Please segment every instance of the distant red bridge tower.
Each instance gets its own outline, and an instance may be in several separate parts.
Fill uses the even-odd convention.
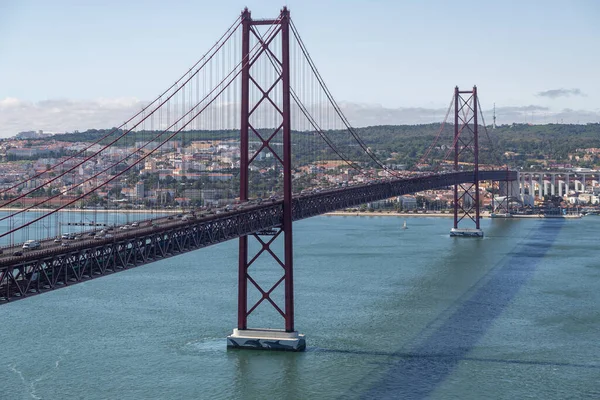
[[[476,86],[470,91],[460,91],[457,85],[454,94],[454,170],[458,172],[466,165],[473,166],[473,180],[467,183],[454,185],[454,224],[449,235],[453,236],[483,237],[483,232],[480,227],[479,167],[478,114],[478,99]],[[460,227],[469,221],[474,222],[474,227]]]

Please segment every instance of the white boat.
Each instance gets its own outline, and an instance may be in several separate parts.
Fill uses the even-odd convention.
[[[490,216],[490,218],[512,218],[512,215],[509,213],[491,213]]]
[[[402,229],[404,230],[408,229],[407,226],[407,224],[406,219],[403,224]]]

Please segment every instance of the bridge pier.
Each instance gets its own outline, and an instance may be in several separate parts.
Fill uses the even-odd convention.
[[[514,193],[520,193],[519,180],[515,181],[509,181],[509,172],[507,168],[506,175],[506,180],[498,180],[498,194],[492,196],[492,212],[490,216],[492,218],[508,218],[512,217],[510,203],[515,201]]]
[[[234,329],[232,334],[227,337],[227,348],[281,351],[289,351],[296,352],[305,350],[306,346],[305,336],[296,331],[288,332],[284,330],[270,329]]]
[[[285,6],[276,20],[252,20],[251,15],[247,8],[242,12],[242,59],[241,90],[240,169],[240,201],[247,201],[249,197],[249,175],[250,165],[262,151],[269,151],[279,162],[283,171],[283,199],[281,225],[275,230],[267,232],[257,232],[252,235],[258,242],[260,248],[253,257],[249,259],[248,235],[239,238],[238,307],[238,323],[232,334],[227,337],[227,348],[297,351],[303,351],[306,345],[304,336],[295,331],[294,324],[292,212],[291,121],[289,43],[290,35],[290,23],[288,10]],[[256,329],[248,327],[248,317],[261,305],[273,308],[284,319],[284,329]],[[281,277],[271,286],[262,286],[259,279],[250,275],[249,269],[260,256],[264,256],[283,269]],[[276,83],[269,87],[260,87],[262,81],[253,79],[251,68],[260,57],[277,59],[272,65],[277,76]],[[252,125],[251,117],[261,104],[270,104],[282,122],[279,126],[262,126]],[[260,34],[255,27],[260,25],[279,25],[280,29],[262,39]],[[283,257],[279,256],[271,248],[279,236],[283,236]],[[278,141],[277,134],[282,131],[283,152],[282,157],[274,152],[273,143]],[[249,135],[251,131],[255,140],[262,142],[262,146],[251,154],[249,144]],[[281,41],[281,53],[273,52],[268,48],[278,34]],[[248,302],[248,287],[256,289],[255,302],[250,308]],[[272,134],[262,137],[257,129],[272,129]],[[250,37],[255,38],[260,47],[255,46],[250,50]],[[259,96],[250,96],[251,81],[256,92]],[[258,97],[254,104],[250,104],[250,100]],[[266,236],[272,236],[268,241],[262,238]]]

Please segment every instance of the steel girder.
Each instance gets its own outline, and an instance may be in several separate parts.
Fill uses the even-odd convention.
[[[52,290],[124,270],[235,238],[281,225],[282,213],[280,204],[270,204],[247,211],[192,221],[179,221],[157,229],[150,228],[131,231],[109,240],[91,240],[67,247],[33,253],[28,259],[0,267],[0,304]]]
[[[128,269],[232,239],[281,227],[283,218],[282,201],[251,207],[250,208],[190,221],[174,221],[158,228],[145,228],[123,232],[110,239],[76,242],[72,246],[31,252],[21,257],[9,257],[0,264],[0,304],[31,296]],[[293,200],[293,219],[298,220],[349,207],[410,193],[451,186],[458,183],[472,181],[473,171],[462,172],[389,181],[343,188],[302,196],[296,196]],[[481,180],[516,180],[516,172],[496,171],[479,171]]]
[[[349,208],[370,202],[422,191],[447,187],[464,182],[473,181],[473,171],[462,172],[420,177],[416,178],[391,180],[386,182],[362,185],[314,194],[297,197],[295,201],[294,212],[294,220],[302,219],[345,208]],[[501,179],[516,180],[516,172],[509,172],[508,177],[506,171],[479,171],[481,180],[496,180]]]

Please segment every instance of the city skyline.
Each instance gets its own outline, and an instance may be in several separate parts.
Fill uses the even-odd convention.
[[[558,1],[526,3],[510,2],[497,6],[464,1],[459,9],[438,1],[422,4],[398,4],[394,2],[338,1],[323,3],[289,0],[292,17],[328,86],[355,126],[442,122],[455,85],[465,89],[477,84],[487,122],[491,123],[491,110],[495,102],[498,124],[517,122],[538,123],[577,123],[600,122],[600,84],[595,73],[600,57],[595,49],[600,29],[594,22],[600,14],[600,6],[591,1],[572,2],[568,7]],[[0,7],[0,54],[7,62],[0,64],[0,137],[8,137],[24,130],[67,131],[117,126],[172,82],[206,51],[243,8],[243,3],[225,1],[216,5],[184,1],[168,6],[158,1],[121,4],[117,1],[80,3],[67,0],[60,0],[50,4],[38,1],[4,2]],[[281,9],[281,3],[273,1],[254,1],[247,4],[254,18],[272,17]]]

